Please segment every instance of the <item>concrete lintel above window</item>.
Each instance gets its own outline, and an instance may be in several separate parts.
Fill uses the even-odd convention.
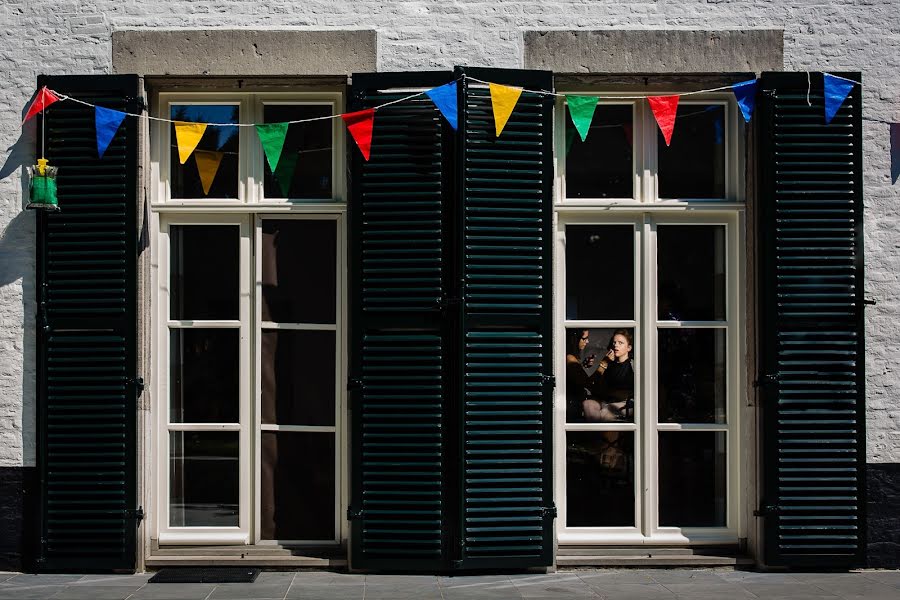
[[[551,70],[557,73],[699,73],[737,71],[779,71],[783,69],[783,29],[717,30],[647,30],[601,29],[597,30],[537,30],[524,32],[524,59],[526,68]]]
[[[195,30],[191,29],[173,30],[139,29],[114,31],[112,35],[113,49],[112,53],[113,69],[115,73],[136,73],[142,75],[202,75],[225,76],[250,75],[348,75],[354,72],[376,71],[377,39],[375,30],[337,30],[321,31],[299,30],[227,30],[223,29]]]

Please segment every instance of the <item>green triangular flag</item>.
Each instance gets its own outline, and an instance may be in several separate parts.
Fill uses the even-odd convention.
[[[581,137],[582,142],[586,140],[588,133],[599,98],[595,96],[588,96],[566,95],[567,102],[571,119]]]
[[[271,172],[275,172],[280,158],[288,129],[289,123],[283,122],[284,123],[261,124],[255,125],[258,135],[266,156]]]
[[[280,189],[284,198],[288,198],[292,184],[293,177],[299,156],[297,152],[289,152],[281,157],[282,159],[274,173],[274,176],[278,183]]]

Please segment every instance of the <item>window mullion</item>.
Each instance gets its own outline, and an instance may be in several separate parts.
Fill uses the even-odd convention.
[[[646,537],[651,536],[658,526],[658,485],[657,437],[656,424],[658,419],[656,399],[657,395],[656,366],[657,334],[655,326],[656,280],[656,237],[655,224],[649,215],[644,215],[641,235],[642,247],[640,264],[642,276],[639,306],[642,324],[641,396],[642,400],[641,430],[642,438],[640,446],[643,466],[641,478],[644,492],[640,497],[642,520],[641,524],[642,532]]]

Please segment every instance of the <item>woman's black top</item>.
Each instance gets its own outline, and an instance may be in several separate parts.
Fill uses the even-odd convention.
[[[600,379],[601,384],[600,389],[595,390],[595,395],[603,399],[607,402],[620,402],[633,398],[634,390],[634,373],[631,359],[624,362],[611,362],[608,366]]]

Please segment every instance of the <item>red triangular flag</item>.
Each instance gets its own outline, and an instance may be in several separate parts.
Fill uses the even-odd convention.
[[[647,98],[656,120],[665,140],[667,146],[670,146],[671,138],[673,133],[679,97],[677,94],[672,96],[652,96]]]
[[[368,109],[364,110],[340,115],[346,124],[351,135],[358,146],[365,160],[368,161],[370,156],[374,117],[374,109]]]
[[[22,123],[24,124],[28,119],[41,112],[50,105],[60,100],[61,99],[46,86],[42,87],[34,101],[29,108]]]

